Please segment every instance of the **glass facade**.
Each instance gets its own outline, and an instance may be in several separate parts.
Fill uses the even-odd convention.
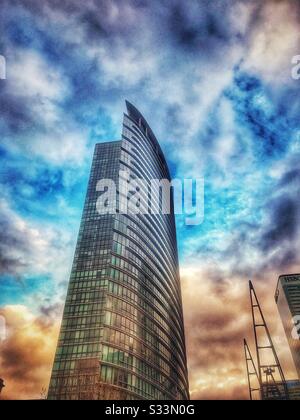
[[[292,275],[283,275],[279,277],[275,298],[282,321],[292,354],[296,369],[300,379],[300,328],[299,324],[300,320],[300,274],[296,274]],[[295,317],[298,317],[298,321],[295,322]],[[298,323],[298,325],[294,325]]]
[[[119,211],[127,198],[118,187],[116,214],[98,214],[96,204],[99,195],[96,186],[100,178],[112,179],[117,185],[120,171],[127,173],[131,180],[142,177],[148,184],[153,179],[170,179],[168,168],[160,147],[151,129],[143,117],[134,106],[127,102],[127,112],[124,116],[122,141],[96,144],[91,172],[69,285],[58,344],[54,362],[48,395],[48,399],[123,399],[184,400],[189,399],[187,367],[175,224],[172,197],[170,214],[141,214],[123,213]],[[140,200],[147,204],[150,198],[142,192]]]

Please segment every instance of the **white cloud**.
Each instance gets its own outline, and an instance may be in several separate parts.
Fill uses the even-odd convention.
[[[297,16],[297,3],[292,1],[280,2],[273,2],[265,2],[262,9],[260,19],[254,28],[250,40],[250,44],[248,53],[244,63],[244,69],[257,73],[261,76],[268,82],[277,84],[283,82],[288,83],[292,83],[291,72],[291,60],[292,56],[298,53],[300,38],[298,17]]]
[[[58,70],[53,67],[50,63],[46,62],[40,54],[33,50],[23,49],[18,49],[14,51],[10,64],[8,81],[12,90],[14,91],[16,95],[33,97],[37,96],[42,99],[46,98],[50,100],[58,100],[62,98],[66,95],[68,90],[66,81],[62,76]]]
[[[29,145],[31,152],[56,165],[73,163],[79,166],[83,164],[89,156],[91,159],[91,152],[89,155],[89,150],[87,146],[88,132],[87,130],[83,130],[79,128],[75,129],[75,125],[72,127],[71,123],[61,123],[57,126],[53,127],[53,130],[49,130],[44,134],[40,132],[40,135],[33,138],[31,144]]]
[[[24,108],[24,112],[28,113],[34,123],[34,127],[28,127],[28,132],[24,132],[25,139],[21,143],[18,138],[12,141],[11,137],[4,136],[3,141],[10,150],[27,152],[30,156],[37,156],[53,164],[73,163],[80,166],[88,156],[88,130],[78,126],[63,108],[63,102],[70,93],[69,81],[62,73],[62,71],[51,64],[36,51],[32,50],[18,49],[12,53],[9,74],[7,81],[7,89],[10,95]]]
[[[57,284],[68,279],[70,266],[66,265],[66,261],[71,261],[73,252],[74,240],[72,233],[67,230],[46,223],[30,222],[23,218],[14,211],[3,198],[0,202],[0,220],[2,228],[1,257],[1,270],[3,274],[8,273],[13,274],[21,278],[31,276],[49,275]]]

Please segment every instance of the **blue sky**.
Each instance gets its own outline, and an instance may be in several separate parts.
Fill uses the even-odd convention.
[[[185,226],[179,217],[177,223],[184,298],[192,311],[186,314],[187,330],[196,318],[202,327],[188,337],[192,373],[191,380],[195,395],[209,396],[215,380],[222,377],[222,361],[219,353],[211,351],[212,346],[223,347],[223,342],[203,333],[204,321],[199,321],[201,313],[210,314],[216,329],[223,318],[222,328],[228,329],[228,348],[230,365],[239,367],[231,392],[239,394],[240,379],[243,375],[236,343],[248,320],[238,326],[227,323],[228,302],[245,302],[245,279],[254,278],[271,302],[266,304],[270,314],[274,313],[272,298],[278,275],[284,272],[299,271],[299,183],[300,177],[299,82],[291,78],[291,58],[299,53],[299,4],[295,1],[189,1],[188,5],[180,0],[115,0],[78,2],[74,0],[12,1],[3,0],[1,10],[1,31],[0,52],[7,60],[7,80],[0,80],[1,100],[0,126],[1,136],[0,154],[1,176],[0,223],[1,227],[0,306],[21,307],[35,316],[59,320],[72,260],[93,150],[95,142],[120,139],[125,98],[133,103],[145,116],[160,142],[174,177],[189,178],[203,177],[205,182],[205,220],[200,226]],[[195,301],[204,293],[210,293],[213,300],[199,314]],[[209,351],[215,357],[205,365],[196,357],[205,358]],[[196,356],[193,349],[200,342],[204,348],[202,356]],[[280,343],[284,341],[280,327],[275,325],[274,329]],[[215,319],[215,309],[219,304],[219,318]],[[212,365],[219,367],[219,372],[212,373]]]

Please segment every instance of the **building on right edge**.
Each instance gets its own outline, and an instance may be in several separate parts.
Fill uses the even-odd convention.
[[[300,379],[300,274],[291,274],[287,275],[282,275],[279,277],[275,296],[275,300],[280,314],[285,331],[291,351],[295,365],[299,377]]]

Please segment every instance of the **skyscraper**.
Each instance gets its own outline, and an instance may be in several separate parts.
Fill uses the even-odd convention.
[[[152,179],[170,179],[168,167],[158,142],[146,120],[134,106],[126,101],[127,111],[124,115],[122,140],[96,145],[67,295],[60,334],[56,352],[48,394],[49,399],[189,399],[185,343],[173,200],[171,195],[171,214],[136,214],[120,212],[121,203],[127,200],[118,187],[116,213],[101,214],[96,208],[100,193],[97,181],[108,178],[118,185],[120,172],[127,173],[130,179],[142,178],[148,182]],[[149,202],[149,196],[143,196],[143,202]]]
[[[289,275],[283,275],[279,277],[276,291],[275,298],[282,321],[292,354],[296,369],[300,379],[300,274],[293,274]]]

